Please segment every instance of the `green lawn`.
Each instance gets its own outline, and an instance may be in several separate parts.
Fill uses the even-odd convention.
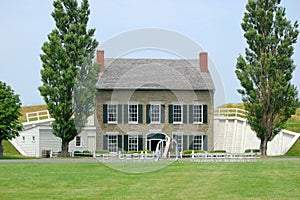
[[[114,170],[100,163],[0,163],[0,199],[298,199],[300,195],[300,161],[260,161],[248,163],[206,163],[176,162],[163,169],[149,173],[135,174],[130,174]],[[149,163],[135,163],[136,167],[146,167]]]

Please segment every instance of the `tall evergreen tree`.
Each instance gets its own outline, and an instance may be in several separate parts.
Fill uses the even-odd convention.
[[[299,33],[298,29],[298,21],[292,24],[286,17],[286,9],[280,6],[280,0],[248,0],[242,24],[242,27],[248,46],[245,50],[245,58],[240,55],[237,60],[236,71],[237,77],[240,81],[242,88],[238,90],[242,97],[245,107],[248,112],[247,118],[252,130],[256,132],[257,137],[261,140],[260,146],[261,154],[266,156],[267,148],[267,143],[272,140],[275,135],[279,133],[284,126],[286,121],[295,113],[298,101],[298,93],[296,88],[291,82],[293,72],[296,66],[291,58],[294,52],[293,44],[297,43],[297,38]]]
[[[18,119],[21,114],[20,111],[21,106],[21,102],[18,94],[14,94],[14,91],[5,83],[1,81],[0,82],[0,159],[3,155],[4,150],[2,146],[2,140],[8,140],[14,138],[20,134],[17,132],[22,130],[22,125]]]
[[[79,133],[76,127],[74,116],[80,112],[75,105],[73,95],[74,97],[76,78],[78,74],[86,64],[91,62],[87,59],[92,59],[96,49],[98,42],[93,38],[95,29],[87,29],[90,11],[89,8],[88,0],[83,0],[79,6],[76,0],[55,0],[53,4],[54,8],[52,15],[54,19],[56,27],[48,36],[48,41],[43,44],[42,49],[43,52],[40,56],[42,61],[43,67],[41,74],[43,85],[38,88],[47,105],[51,115],[55,120],[52,124],[53,134],[61,138],[62,140],[62,156],[67,156],[68,154],[69,143]],[[76,120],[85,122],[87,118]],[[82,102],[80,103],[84,104],[84,98],[81,98]],[[89,65],[93,67],[96,65]],[[88,114],[82,115],[81,116],[85,116]]]

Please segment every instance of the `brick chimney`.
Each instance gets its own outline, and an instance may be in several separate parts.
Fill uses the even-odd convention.
[[[97,50],[96,61],[99,65],[100,63],[100,72],[104,72],[104,50]]]
[[[208,69],[208,53],[206,52],[201,52],[199,55],[199,62],[200,68],[200,72],[209,72]]]

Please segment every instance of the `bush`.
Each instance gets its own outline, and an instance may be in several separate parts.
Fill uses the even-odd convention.
[[[83,150],[82,153],[87,153],[85,154],[92,153],[88,150]]]
[[[245,153],[251,153],[251,151],[254,153],[259,153],[261,151],[258,149],[247,149],[246,148]]]
[[[77,150],[73,152],[76,154],[81,153],[83,152]]]
[[[208,152],[210,153],[226,153],[226,150],[212,150],[210,151]]]
[[[188,149],[190,150],[185,150],[184,149],[183,154],[192,154],[192,151],[194,151],[194,153],[205,153],[205,151],[203,150],[192,150]]]

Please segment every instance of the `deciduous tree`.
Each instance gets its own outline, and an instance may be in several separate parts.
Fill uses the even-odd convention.
[[[3,155],[4,150],[2,146],[2,140],[8,140],[16,137],[20,134],[17,132],[22,130],[22,125],[18,119],[21,114],[20,111],[21,106],[21,102],[18,94],[14,94],[14,91],[5,83],[1,81],[0,82],[0,159]]]
[[[48,36],[48,41],[43,44],[41,58],[43,66],[41,73],[43,85],[38,88],[47,105],[51,115],[55,120],[52,124],[53,134],[61,138],[62,140],[62,156],[67,156],[68,154],[69,143],[79,132],[76,127],[74,117],[79,116],[84,116],[89,115],[78,113],[83,110],[75,105],[85,104],[85,101],[78,103],[74,103],[74,93],[77,76],[87,63],[90,63],[89,59],[93,58],[98,42],[93,38],[95,29],[88,29],[87,27],[90,13],[88,0],[82,0],[80,6],[77,2],[77,0],[55,0],[53,4],[55,8],[51,15],[54,19],[56,27]],[[86,120],[86,117],[77,120],[84,124]],[[88,73],[95,70],[88,70],[87,73]],[[77,98],[83,100],[86,98]],[[88,65],[93,67],[96,65]]]
[[[261,141],[260,146],[261,154],[266,156],[267,148],[267,143],[273,139],[275,135],[279,133],[284,126],[286,121],[295,113],[298,101],[298,96],[297,89],[291,82],[292,78],[292,74],[296,66],[293,61],[292,56],[294,52],[293,46],[296,42],[299,33],[297,21],[293,23],[286,18],[286,9],[280,6],[280,0],[248,0],[241,28],[245,31],[244,36],[247,42],[248,46],[245,51],[245,57],[240,55],[237,60],[236,69],[236,73],[237,77],[240,81],[242,88],[238,90],[242,97],[245,107],[248,112],[247,118],[252,130],[256,132],[257,136]]]

